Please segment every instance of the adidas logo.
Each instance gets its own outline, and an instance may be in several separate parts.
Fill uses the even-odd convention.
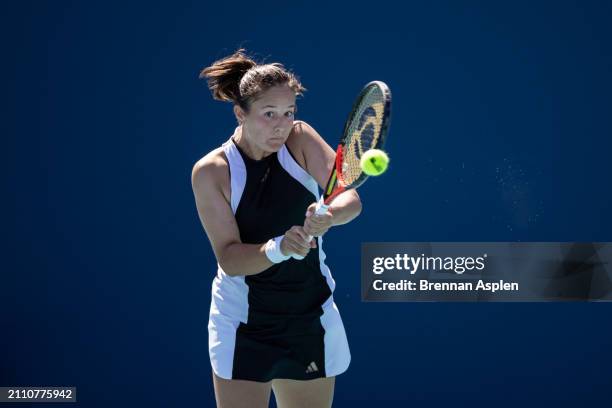
[[[311,373],[318,372],[318,368],[314,361],[310,363],[306,370],[306,373]]]

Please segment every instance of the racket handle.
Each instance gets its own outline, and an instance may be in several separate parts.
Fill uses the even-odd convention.
[[[322,196],[319,201],[317,203],[314,214],[317,215],[325,214],[327,211],[329,207],[329,205],[324,204],[324,201]],[[291,255],[294,259],[301,260],[305,257],[295,253]],[[308,236],[308,242],[312,241],[313,237],[312,236]]]

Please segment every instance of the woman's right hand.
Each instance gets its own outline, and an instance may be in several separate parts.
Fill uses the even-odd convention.
[[[311,240],[310,238],[302,226],[292,226],[285,234],[281,242],[281,251],[285,256],[293,254],[297,254],[303,257],[307,255],[311,248],[316,248],[316,240]]]

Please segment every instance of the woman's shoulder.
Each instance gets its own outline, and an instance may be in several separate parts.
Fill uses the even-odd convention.
[[[320,137],[314,128],[306,122],[301,120],[294,121],[292,130],[286,142],[287,147],[295,158],[304,169],[306,166],[306,151],[308,151],[307,146]]]
[[[320,186],[324,186],[335,159],[335,152],[312,126],[303,121],[295,121],[292,130],[286,144],[289,149],[302,168],[314,178]]]
[[[295,120],[293,126],[293,128],[286,142],[287,146],[293,152],[300,152],[301,155],[307,156],[314,153],[319,154],[322,148],[329,147],[321,136],[311,125],[304,121],[300,120]]]
[[[297,141],[303,141],[303,139],[311,137],[317,133],[312,126],[306,122],[302,120],[294,120],[293,127],[288,140],[293,139]]]
[[[197,161],[194,165],[192,171],[192,185],[194,189],[201,188],[208,188],[212,186],[220,186],[224,193],[228,190],[229,184],[229,166],[227,158],[224,152],[223,145],[211,151]]]
[[[224,152],[223,145],[211,151],[201,158],[194,164],[193,169],[194,172],[198,172],[215,173],[221,170],[226,170],[228,167],[228,163],[227,158]]]

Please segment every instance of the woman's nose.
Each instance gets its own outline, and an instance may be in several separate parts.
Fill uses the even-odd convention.
[[[276,123],[274,129],[275,132],[278,133],[282,132],[285,129],[293,124],[293,120],[290,118],[283,118]]]

